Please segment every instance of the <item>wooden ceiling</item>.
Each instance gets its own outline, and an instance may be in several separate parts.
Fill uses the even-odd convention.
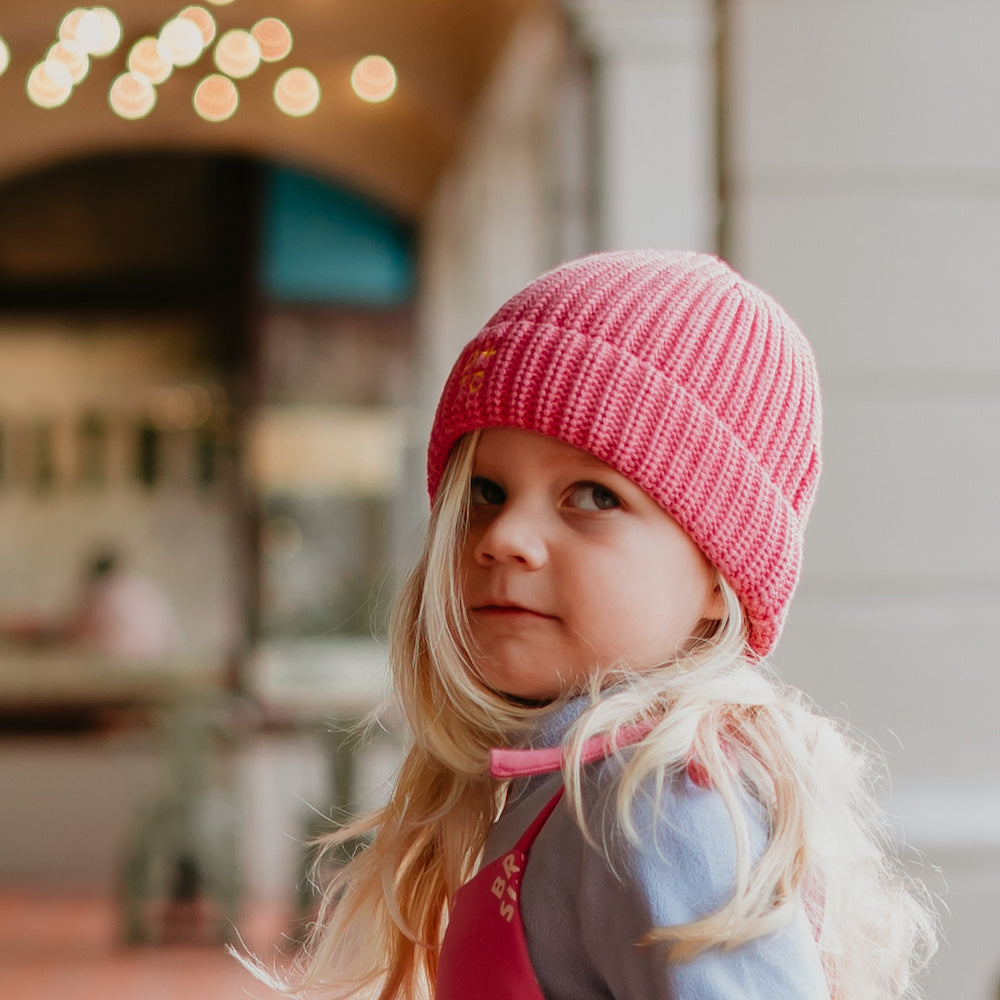
[[[213,124],[201,120],[191,108],[196,83],[215,68],[208,50],[194,66],[179,68],[159,87],[157,105],[146,119],[126,121],[111,112],[106,98],[113,79],[124,70],[128,49],[140,36],[157,34],[161,25],[188,5],[178,0],[105,0],[121,19],[124,39],[112,56],[92,60],[89,74],[65,105],[51,110],[36,108],[25,95],[26,75],[56,39],[61,18],[74,4],[49,0],[0,0],[0,35],[10,47],[10,65],[0,80],[0,181],[52,163],[97,152],[169,149],[213,150],[279,159],[323,174],[375,198],[404,217],[418,217],[446,163],[455,152],[472,107],[520,14],[541,0],[234,0],[222,6],[201,0],[217,21],[219,34],[230,28],[249,28],[263,16],[281,17],[295,39],[291,54],[280,63],[266,64],[239,85],[240,107],[230,120]],[[291,66],[305,66],[317,76],[323,93],[318,110],[306,118],[290,118],[279,111],[270,96],[278,74]],[[374,52],[390,59],[398,71],[397,94],[382,104],[360,101],[350,88],[350,72],[357,59]]]

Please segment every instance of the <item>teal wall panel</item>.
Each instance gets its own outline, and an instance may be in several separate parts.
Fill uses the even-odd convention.
[[[413,239],[411,229],[387,211],[342,188],[336,187],[318,178],[284,167],[271,167],[266,176],[260,282],[266,296],[274,301],[330,304],[337,303],[388,306],[403,303],[411,297],[414,281]]]

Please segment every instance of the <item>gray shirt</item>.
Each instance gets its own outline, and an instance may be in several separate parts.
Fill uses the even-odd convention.
[[[621,763],[613,758],[585,766],[584,803],[589,828],[603,851],[587,842],[564,800],[560,802],[533,845],[521,886],[520,904],[530,957],[544,997],[554,1000],[828,1000],[829,993],[809,922],[801,909],[789,925],[732,950],[711,949],[688,963],[670,962],[663,944],[639,945],[640,938],[654,926],[671,926],[697,919],[724,903],[733,891],[736,847],[731,821],[719,792],[694,784],[685,773],[668,778],[658,804],[653,796],[639,793],[634,814],[640,837],[637,845],[616,828],[614,808]],[[526,827],[561,786],[560,773],[518,780],[512,786],[506,807],[488,837],[484,861],[492,861],[511,848]],[[544,720],[533,746],[554,746],[586,705],[580,700],[561,707]],[[762,808],[747,798],[755,855],[762,850],[768,834]]]

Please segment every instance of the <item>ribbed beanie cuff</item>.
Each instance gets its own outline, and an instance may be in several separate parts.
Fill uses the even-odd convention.
[[[799,575],[804,528],[820,471],[820,398],[813,354],[797,327],[778,304],[715,257],[695,253],[621,252],[590,255],[546,273],[508,301],[464,349],[447,380],[436,414],[428,451],[428,486],[433,499],[449,454],[458,439],[470,431],[498,426],[521,428],[550,436],[595,455],[638,484],[680,523],[737,592],[748,616],[750,649],[763,657],[776,643]]]

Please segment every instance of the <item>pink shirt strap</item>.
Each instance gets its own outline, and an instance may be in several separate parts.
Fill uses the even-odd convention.
[[[533,749],[494,749],[490,751],[490,770],[493,777],[503,779],[523,777],[555,772],[561,769],[565,761],[565,753],[562,747]],[[584,742],[581,763],[589,763],[607,756],[614,750],[630,746],[639,742],[654,728],[651,722],[622,727],[613,743],[607,734],[597,734]]]

